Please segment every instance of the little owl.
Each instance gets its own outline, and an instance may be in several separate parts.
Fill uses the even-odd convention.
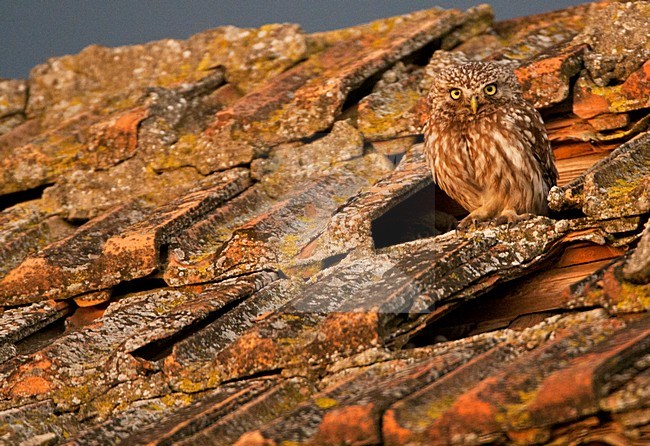
[[[557,172],[547,135],[540,115],[531,104],[524,100],[515,74],[507,67],[494,63],[470,62],[445,68],[437,76],[428,96],[431,109],[424,130],[426,155],[436,184],[471,213],[460,224],[460,228],[496,217],[498,223],[515,222],[534,214],[544,215],[548,212],[547,195],[551,187],[556,184]]]

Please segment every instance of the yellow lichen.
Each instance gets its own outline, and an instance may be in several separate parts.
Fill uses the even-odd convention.
[[[319,408],[324,409],[328,409],[337,405],[338,403],[335,399],[327,397],[318,397],[320,398],[315,398],[314,402]]]
[[[418,418],[415,422],[423,428],[430,424],[432,420],[434,420],[438,418],[449,410],[456,400],[456,397],[452,395],[448,395],[440,398],[427,405],[426,412],[426,417]]]

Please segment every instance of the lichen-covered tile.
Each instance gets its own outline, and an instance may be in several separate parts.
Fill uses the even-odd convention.
[[[74,302],[77,306],[82,308],[89,307],[93,307],[102,304],[111,300],[112,294],[110,289],[104,289],[106,290],[93,291],[77,296],[73,298]]]
[[[572,285],[566,293],[567,305],[572,308],[586,306],[599,306],[604,308],[611,314],[620,314],[645,312],[650,309],[650,284],[647,277],[640,273],[629,278],[625,276],[625,268],[630,265],[630,259],[636,258],[636,251],[643,255],[644,246],[639,247],[629,256],[620,258],[601,268],[588,277]],[[637,261],[640,266],[647,262],[647,257]]]
[[[358,109],[358,124],[365,137],[371,141],[421,133],[427,110],[425,97],[438,71],[452,63],[462,63],[478,57],[493,60],[511,60],[514,67],[523,63],[524,67],[517,73],[524,85],[524,95],[538,107],[547,106],[561,101],[569,95],[569,79],[579,71],[581,62],[580,56],[585,45],[562,46],[576,35],[573,30],[552,26],[535,30],[523,40],[507,48],[501,48],[489,54],[467,54],[459,52],[436,51],[425,68],[419,68],[393,73],[396,80],[385,85],[378,84],[375,91],[360,101]],[[486,26],[491,23],[491,16],[480,8],[466,12],[473,20]],[[554,47],[560,48],[553,52]],[[552,84],[553,88],[547,88]]]
[[[211,69],[220,66],[225,66],[228,82],[244,93],[248,93],[302,60],[308,55],[305,35],[299,25],[283,23],[285,24],[267,24],[257,28],[239,28],[232,26],[227,26],[200,33],[188,39],[188,45],[196,51],[202,51],[202,57],[197,68],[199,70]]]
[[[248,433],[241,438],[238,444],[245,445],[247,440],[264,439],[278,443],[291,440],[297,444],[309,444],[320,445],[362,443],[372,444],[381,442],[381,418],[385,410],[396,401],[445,375],[495,345],[505,340],[503,333],[493,334],[492,339],[478,338],[446,347],[440,345],[438,354],[434,354],[432,358],[408,360],[409,351],[403,353],[401,359],[385,360],[372,365],[327,387],[290,412],[267,424],[257,431]],[[304,423],[304,419],[309,419],[309,424]]]
[[[362,85],[364,81],[432,41],[444,35],[462,23],[466,17],[457,10],[442,11],[437,8],[402,16],[393,20],[390,24],[341,41],[313,55],[303,63],[275,77],[263,86],[247,95],[231,107],[218,112],[214,120],[195,142],[175,144],[179,156],[188,156],[187,163],[196,166],[203,174],[253,160],[255,150],[265,150],[270,146],[307,137],[329,128],[340,113],[349,93]]]
[[[559,10],[495,22],[494,27],[496,33],[510,45],[523,40],[526,36],[539,30],[551,26],[557,26],[564,29],[569,30],[576,34],[584,30],[587,23],[586,17],[589,12],[599,10],[605,8],[609,2],[603,1],[601,2],[587,3]]]
[[[26,306],[9,309],[0,314],[0,363],[16,355],[15,343],[27,337],[33,333],[67,315],[71,310],[70,306],[64,302],[57,302],[49,300],[49,301],[40,302]]]
[[[618,113],[614,114],[605,114],[589,119],[588,118],[588,123],[596,130],[600,132],[613,130],[625,127],[630,123],[630,117],[628,113]]]
[[[648,356],[641,357],[628,372],[628,374],[622,373],[615,377],[617,384],[623,383],[624,384],[600,400],[600,408],[605,411],[616,414],[613,418],[617,418],[622,419],[623,423],[629,426],[634,426],[633,417],[625,417],[630,412],[634,415],[633,409],[638,409],[643,408],[650,397],[650,368],[647,367]],[[637,420],[637,423],[644,424],[642,418]]]
[[[364,138],[359,130],[354,127],[349,120],[335,122],[330,132],[310,143],[305,144],[293,143],[278,146],[271,150],[267,157],[254,160],[251,165],[251,174],[259,180],[260,186],[266,194],[273,198],[278,198],[287,193],[292,184],[298,184],[310,178],[315,178],[334,171],[341,166],[347,166],[347,170],[358,171],[360,175],[370,178],[374,175],[390,168],[388,163],[382,164],[379,157],[368,157],[369,161],[376,161],[375,173],[363,174],[368,167],[353,161],[364,156]]]
[[[84,406],[86,411],[97,410],[109,401],[103,401],[105,392],[119,383],[133,387],[131,392],[120,399],[123,404],[141,399],[136,391],[138,387],[148,388],[150,375],[155,366],[152,359],[159,354],[159,343],[215,314],[225,306],[246,298],[276,279],[275,275],[263,273],[220,283],[190,288],[174,289],[159,289],[129,295],[108,307],[103,316],[90,325],[65,335],[35,353],[5,362],[0,369],[3,380],[0,386],[0,407],[5,405],[7,399],[18,398],[27,401],[46,397],[67,410]],[[156,395],[161,396],[170,392],[164,377],[159,375]]]
[[[541,57],[545,52],[554,50],[553,48],[564,46],[576,36],[576,32],[572,28],[563,26],[563,23],[551,23],[543,26],[539,26],[533,29],[527,34],[518,39],[509,45],[489,55],[486,59],[494,61],[509,61],[512,67],[516,67],[531,61],[537,57]]]
[[[174,344],[169,356],[164,359],[165,370],[171,375],[183,376],[185,367],[194,368],[203,363],[210,363],[218,354],[236,341],[238,337],[246,332],[258,322],[269,316],[283,306],[301,292],[301,285],[297,282],[284,279],[273,282],[251,296],[208,325]]]
[[[0,193],[8,193],[25,190],[53,182],[75,169],[104,169],[133,156],[137,147],[137,132],[139,124],[148,115],[145,108],[135,108],[130,110],[106,116],[89,113],[79,114],[55,127],[46,130],[27,144],[19,147],[0,147],[2,174],[2,183]]]
[[[398,64],[391,70],[387,71],[372,93],[360,101],[357,112],[357,126],[367,140],[374,141],[421,133],[427,108],[425,98],[437,72],[449,64],[457,62],[465,62],[469,59],[463,54],[440,50],[435,52],[426,67],[408,67]]]
[[[303,247],[324,228],[332,212],[340,205],[343,198],[351,196],[367,183],[365,179],[357,176],[344,173],[340,175],[333,174],[305,183],[295,191],[286,196],[266,212],[252,217],[249,221],[235,228],[229,240],[208,258],[208,266],[200,264],[194,265],[190,262],[178,261],[178,251],[173,251],[173,257],[165,273],[165,280],[174,285],[216,280],[262,270],[283,270],[290,274],[290,264]]]
[[[27,83],[25,80],[13,79],[2,79],[0,82],[0,118],[19,113],[23,113],[25,108],[27,96]]]
[[[282,368],[300,368],[312,363],[323,365],[335,358],[345,357],[367,349],[396,342],[401,346],[420,329],[430,318],[431,311],[454,299],[469,299],[489,289],[501,280],[519,276],[542,260],[557,234],[543,234],[549,227],[539,220],[535,230],[528,228],[530,241],[515,252],[505,239],[507,230],[492,238],[487,230],[470,240],[450,238],[447,242],[430,239],[393,247],[380,255],[357,259],[350,258],[314,277],[308,286],[274,314],[254,325],[225,349],[219,352],[213,360],[188,375],[184,385],[201,386],[208,376],[224,380]],[[473,251],[486,253],[471,259]],[[520,240],[514,233],[511,240]]]
[[[52,182],[61,174],[71,169],[74,164],[73,158],[75,154],[83,150],[83,145],[80,141],[87,140],[90,126],[98,122],[101,118],[95,115],[86,114],[76,116],[69,120],[60,122],[56,127],[48,129],[25,145],[14,147],[9,144],[0,146],[0,193],[5,194],[34,188]]]
[[[92,403],[97,407],[96,411],[85,414],[88,418],[81,429],[71,429],[67,434],[68,444],[111,444],[123,442],[129,444],[142,444],[147,437],[151,440],[158,439],[164,442],[164,428],[169,426],[173,430],[172,425],[175,417],[182,416],[201,419],[202,411],[210,409],[218,416],[224,416],[223,412],[235,409],[253,399],[273,386],[275,379],[250,380],[226,384],[215,390],[193,394],[187,394],[170,391],[157,374],[147,380],[138,380],[129,383],[128,387],[122,384],[113,387],[103,396]],[[50,423],[58,428],[58,424],[66,426],[62,417],[57,417],[54,423],[50,419]],[[141,435],[140,431],[149,435]],[[210,418],[207,413],[204,418]],[[153,389],[156,384],[159,388]]]
[[[0,282],[0,298],[2,303],[12,305],[43,300],[49,298],[62,299],[91,291],[105,289],[124,281],[146,276],[159,267],[159,257],[161,246],[169,241],[170,236],[180,230],[244,189],[249,185],[248,170],[236,169],[217,175],[221,178],[216,185],[187,194],[153,211],[144,209],[138,205],[125,205],[95,219],[80,228],[75,234],[44,249],[36,255],[28,258],[4,277]]]
[[[45,246],[69,235],[75,230],[74,226],[66,222],[58,216],[52,216],[44,205],[42,200],[30,200],[16,205],[4,210],[0,214],[0,278],[23,261],[27,256],[35,253]]]
[[[132,158],[107,170],[77,170],[61,179],[54,185],[46,189],[43,194],[43,200],[46,206],[68,219],[83,220],[94,218],[111,208],[117,206],[126,201],[139,200],[149,207],[161,206],[172,201],[183,193],[200,186],[209,186],[218,176],[205,177],[197,173],[195,169],[188,167],[159,172],[152,170],[141,158]]]
[[[580,71],[582,60],[582,54],[587,45],[579,45],[569,44],[534,58],[524,64],[515,71],[524,93],[524,97],[537,108],[543,108],[561,102],[570,96],[570,80]]]
[[[340,207],[330,220],[325,231],[307,247],[303,250],[301,257],[318,259],[346,253],[358,247],[369,249],[373,246],[371,231],[372,220],[376,218],[401,201],[430,184],[432,180],[430,170],[426,163],[421,144],[412,147],[394,171],[377,182],[369,188],[350,198],[344,205]]]
[[[626,262],[623,272],[625,279],[636,283],[646,283],[650,282],[650,222],[646,222],[645,228],[643,232],[640,240],[634,251]]]
[[[170,258],[166,270],[166,277],[170,280],[180,280],[187,268],[200,275],[200,271],[211,268],[215,253],[231,238],[234,230],[258,216],[266,213],[281,201],[281,197],[309,181],[341,168],[355,172],[361,177],[367,177],[370,183],[389,168],[376,156],[370,156],[359,160],[363,152],[363,140],[359,132],[346,121],[339,121],[334,126],[331,133],[309,144],[291,144],[274,148],[267,158],[255,160],[251,166],[251,176],[258,182],[250,188],[227,202],[178,235],[170,247]]]
[[[311,144],[280,150],[263,162],[255,164],[254,171],[260,178],[259,183],[177,237],[178,241],[171,248],[169,262],[165,270],[165,279],[171,284],[196,283],[262,269],[280,269],[289,275],[300,274],[301,269],[310,269],[308,260],[297,258],[304,246],[323,230],[333,212],[347,199],[367,187],[389,171],[392,166],[383,156],[375,154],[361,155],[362,146],[359,133],[348,124],[343,123],[335,125],[335,132]],[[204,242],[194,243],[198,236]]]
[[[34,255],[28,257],[0,280],[0,304],[5,305],[15,305],[46,300],[52,297],[59,297],[64,290],[68,289],[68,295],[80,294],[87,290],[83,278],[79,278],[77,268],[87,269],[89,263],[100,255],[104,242],[130,224],[143,218],[147,214],[136,205],[121,206],[82,226],[71,235],[47,246]],[[101,280],[101,274],[95,278]]]
[[[553,188],[549,194],[549,201],[550,207],[556,210],[571,209],[581,209],[586,215],[598,219],[605,219],[638,215],[642,215],[650,210],[650,133],[643,133],[621,145],[606,158],[597,163],[580,176],[566,186]],[[635,196],[636,200],[627,200],[631,196]]]
[[[25,80],[11,79],[2,79],[0,82],[0,135],[5,134],[22,123],[26,119],[24,114],[27,98],[27,83]]]
[[[57,423],[53,423],[53,412],[56,406],[48,400],[6,410],[0,410],[0,416],[4,422],[0,430],[0,434],[4,442],[8,444],[54,444],[65,440],[68,433],[75,432],[83,428],[83,424],[74,413],[58,414]]]
[[[282,414],[299,404],[313,392],[313,386],[303,378],[276,379],[272,377],[265,380],[251,381],[247,388],[227,400],[218,400],[213,397],[201,398],[196,402],[187,407],[174,412],[138,434],[128,438],[127,442],[134,444],[146,443],[153,445],[162,445],[172,443],[180,445],[206,444],[230,446],[245,432],[252,430]]]
[[[242,29],[230,26],[212,29],[195,35],[186,40],[167,39],[144,44],[111,48],[93,45],[86,48],[78,54],[49,59],[46,63],[33,68],[30,77],[30,95],[27,108],[28,116],[44,116],[46,122],[71,118],[73,113],[91,110],[111,110],[132,107],[148,87],[168,87],[186,83],[194,83],[207,76],[219,65],[225,66],[227,74],[233,76],[233,82],[244,90],[250,89],[298,62],[306,56],[306,46],[303,34],[297,25],[267,25],[257,29]]]
[[[598,86],[585,72],[580,76],[574,88],[573,99],[573,113],[585,119],[592,118],[602,114],[628,112],[643,109],[650,107],[650,59],[644,63],[642,67],[632,73],[621,84],[608,86]]]
[[[387,444],[404,444],[410,442],[425,442],[429,444],[476,444],[491,439],[505,439],[533,429],[537,441],[548,441],[548,419],[558,424],[598,412],[600,388],[610,374],[627,366],[626,361],[647,342],[649,331],[646,325],[626,327],[621,321],[605,319],[600,315],[586,313],[575,317],[573,322],[565,323],[563,328],[548,323],[529,329],[528,333],[540,332],[543,340],[538,348],[494,365],[497,369],[485,375],[477,374],[470,380],[461,380],[461,386],[448,385],[447,381],[455,379],[454,373],[395,404],[384,416],[384,438]],[[443,398],[450,392],[456,393],[451,399]],[[574,386],[566,386],[566,379],[570,379]],[[479,368],[490,367],[484,363]]]
[[[650,50],[646,28],[647,24],[650,20],[650,5],[646,2],[604,2],[604,7],[592,8],[590,12],[586,17],[587,24],[579,38],[590,46],[585,55],[585,64],[592,78],[596,85],[603,87],[614,81],[626,79],[646,61],[650,58]]]

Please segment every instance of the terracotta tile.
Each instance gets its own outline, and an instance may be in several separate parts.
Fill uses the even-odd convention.
[[[0,281],[0,298],[4,304],[9,305],[39,301],[49,298],[61,299],[96,290],[108,288],[123,281],[146,276],[159,267],[160,246],[167,241],[172,234],[242,190],[249,184],[247,170],[235,170],[224,175],[223,184],[189,194],[152,212],[143,209],[136,205],[125,205],[87,223],[71,236],[45,248],[36,255],[26,259]]]
[[[463,23],[465,16],[457,10],[444,11],[434,9],[404,16],[385,23],[373,31],[345,39],[312,56],[304,62],[276,77],[271,81],[243,98],[231,107],[217,113],[215,119],[195,143],[186,147],[181,143],[175,147],[179,154],[189,151],[196,167],[204,174],[242,163],[250,162],[256,149],[311,136],[330,127],[341,110],[348,94],[373,75],[387,68],[401,58],[417,50]]]
[[[602,87],[596,85],[587,77],[583,75],[579,79],[575,87],[573,102],[573,110],[576,115],[586,119],[592,118],[602,114],[627,112],[650,107],[650,62],[646,62],[640,69],[632,73],[622,84]]]

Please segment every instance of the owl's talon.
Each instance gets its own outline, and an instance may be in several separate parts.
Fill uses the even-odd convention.
[[[467,232],[472,224],[471,221],[469,221],[465,219],[464,219],[460,221],[456,229],[460,232]]]
[[[478,215],[471,213],[460,221],[458,225],[458,228],[461,232],[465,232],[469,230],[476,230],[481,223],[487,220],[487,219],[482,213]]]
[[[530,213],[518,214],[513,210],[505,210],[496,218],[496,222],[498,225],[507,224],[509,229],[515,224],[522,221],[528,220],[534,217],[535,215]]]

